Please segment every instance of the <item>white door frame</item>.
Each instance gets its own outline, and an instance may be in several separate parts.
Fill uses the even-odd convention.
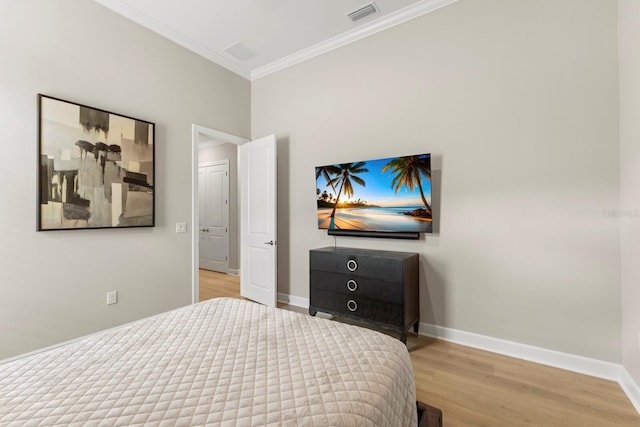
[[[192,252],[192,303],[196,304],[199,300],[199,279],[198,262],[199,252],[198,247],[199,243],[198,226],[198,214],[199,210],[198,201],[198,195],[199,149],[201,145],[214,146],[229,143],[240,145],[250,142],[249,139],[244,138],[195,124],[192,124],[192,215],[191,226]],[[238,197],[238,212],[241,212],[240,200]],[[239,181],[236,190],[239,195]],[[238,156],[238,171],[239,167],[240,156]]]

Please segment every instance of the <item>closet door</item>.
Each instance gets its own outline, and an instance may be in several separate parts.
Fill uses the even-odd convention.
[[[199,267],[205,269],[228,273],[228,236],[229,208],[228,204],[229,194],[228,160],[225,160],[199,167],[199,181],[198,185],[199,199]]]

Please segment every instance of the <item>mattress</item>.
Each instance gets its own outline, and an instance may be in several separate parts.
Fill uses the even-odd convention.
[[[0,365],[0,426],[132,426],[141,425],[174,426],[415,426],[417,422],[415,388],[412,365],[405,346],[398,340],[371,330],[289,311],[271,308],[239,299],[217,298],[92,335],[50,350]]]

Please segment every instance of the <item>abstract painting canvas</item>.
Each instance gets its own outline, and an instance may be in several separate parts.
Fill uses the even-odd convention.
[[[154,166],[155,153],[154,149],[155,127],[154,123],[43,95],[38,95],[39,121],[38,171],[39,175],[37,231],[56,230],[136,227],[153,227],[155,223]]]

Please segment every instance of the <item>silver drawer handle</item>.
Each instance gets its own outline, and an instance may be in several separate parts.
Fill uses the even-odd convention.
[[[349,259],[346,264],[348,270],[352,272],[356,270],[357,270],[358,266],[357,261],[353,259]]]
[[[348,300],[347,303],[347,307],[349,311],[354,312],[357,310],[357,302],[353,300]]]
[[[357,282],[355,280],[351,279],[347,281],[346,286],[349,291],[353,292],[357,290],[358,286]]]

